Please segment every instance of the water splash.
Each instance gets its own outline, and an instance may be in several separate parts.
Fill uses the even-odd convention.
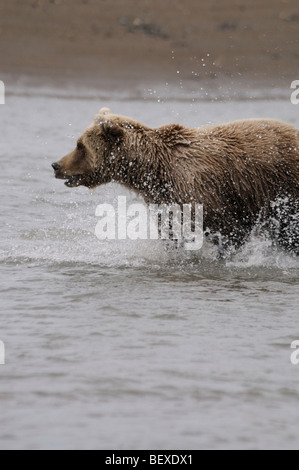
[[[43,264],[58,266],[72,265],[122,268],[129,267],[158,270],[183,271],[211,278],[225,276],[243,276],[247,278],[265,276],[270,279],[279,279],[286,276],[298,276],[299,270],[299,257],[288,253],[274,244],[269,237],[254,230],[250,238],[242,248],[229,254],[224,259],[220,259],[217,247],[206,240],[202,249],[198,252],[189,252],[181,248],[175,248],[161,240],[121,240],[99,241],[94,234],[96,220],[93,214],[93,204],[86,212],[86,207],[74,204],[72,208],[65,209],[67,217],[63,217],[61,212],[61,220],[50,226],[31,228],[22,232],[18,238],[10,239],[7,243],[6,249],[0,252],[0,261],[5,263],[22,264],[26,263]]]

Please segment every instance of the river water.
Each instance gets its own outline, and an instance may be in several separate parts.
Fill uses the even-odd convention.
[[[208,123],[254,117],[278,118],[299,126],[299,109],[286,99],[237,100],[229,102],[156,99],[152,91],[145,92],[145,98],[65,95],[54,91],[34,93],[18,88],[8,92],[5,105],[0,106],[1,126],[1,227],[0,266],[1,314],[0,339],[5,345],[5,365],[0,365],[0,448],[8,449],[227,449],[298,448],[299,394],[299,367],[291,364],[291,343],[299,338],[299,260],[273,248],[269,241],[253,237],[239,253],[226,260],[218,260],[215,249],[206,245],[198,255],[181,250],[167,251],[161,241],[100,241],[93,235],[97,222],[95,211],[98,203],[115,201],[118,195],[125,195],[133,202],[137,197],[114,184],[91,191],[85,188],[69,189],[53,178],[51,164],[73,148],[75,139],[91,121],[100,107],[109,105],[115,113],[128,115],[149,125],[177,122],[195,127]]]

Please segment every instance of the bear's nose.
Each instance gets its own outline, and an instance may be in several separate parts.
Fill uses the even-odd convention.
[[[53,163],[52,165],[52,169],[53,168],[55,172],[59,170],[61,167],[62,166],[57,163]]]

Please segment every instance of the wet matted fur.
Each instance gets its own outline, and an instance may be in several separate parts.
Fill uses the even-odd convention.
[[[53,165],[57,178],[65,179],[68,187],[83,185],[91,188],[114,181],[138,192],[147,203],[164,204],[204,204],[204,226],[207,233],[217,233],[225,240],[237,246],[245,240],[262,213],[265,219],[273,217],[273,205],[277,200],[286,201],[282,231],[276,230],[276,240],[288,249],[298,251],[298,221],[291,233],[287,230],[289,214],[293,222],[298,220],[298,213],[294,213],[299,197],[299,131],[289,124],[269,119],[258,119],[238,121],[196,129],[173,124],[155,128],[148,127],[130,118],[112,114],[109,109],[103,108],[78,140],[76,149]]]

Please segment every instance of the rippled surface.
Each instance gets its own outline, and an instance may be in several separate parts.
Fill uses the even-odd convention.
[[[167,252],[162,244],[154,242],[100,242],[94,235],[96,206],[102,202],[113,202],[119,194],[126,194],[132,200],[136,197],[114,184],[91,192],[84,188],[70,190],[54,179],[49,165],[73,148],[73,141],[90,122],[100,106],[110,106],[114,112],[130,115],[151,126],[175,121],[192,126],[247,117],[274,117],[299,125],[298,108],[285,101],[210,103],[136,101],[100,102],[88,99],[9,95],[5,106],[0,107],[2,132],[0,189],[1,203],[0,265],[1,307],[0,340],[4,341],[6,349],[6,366],[0,366],[0,402],[1,412],[0,447],[5,449],[88,448],[109,449],[298,448],[297,431],[298,427],[299,369],[290,363],[291,341],[299,339],[298,316],[299,291],[298,286],[299,260],[273,249],[268,241],[253,238],[240,253],[225,261],[219,261],[213,248],[206,245],[199,256],[181,251]]]

